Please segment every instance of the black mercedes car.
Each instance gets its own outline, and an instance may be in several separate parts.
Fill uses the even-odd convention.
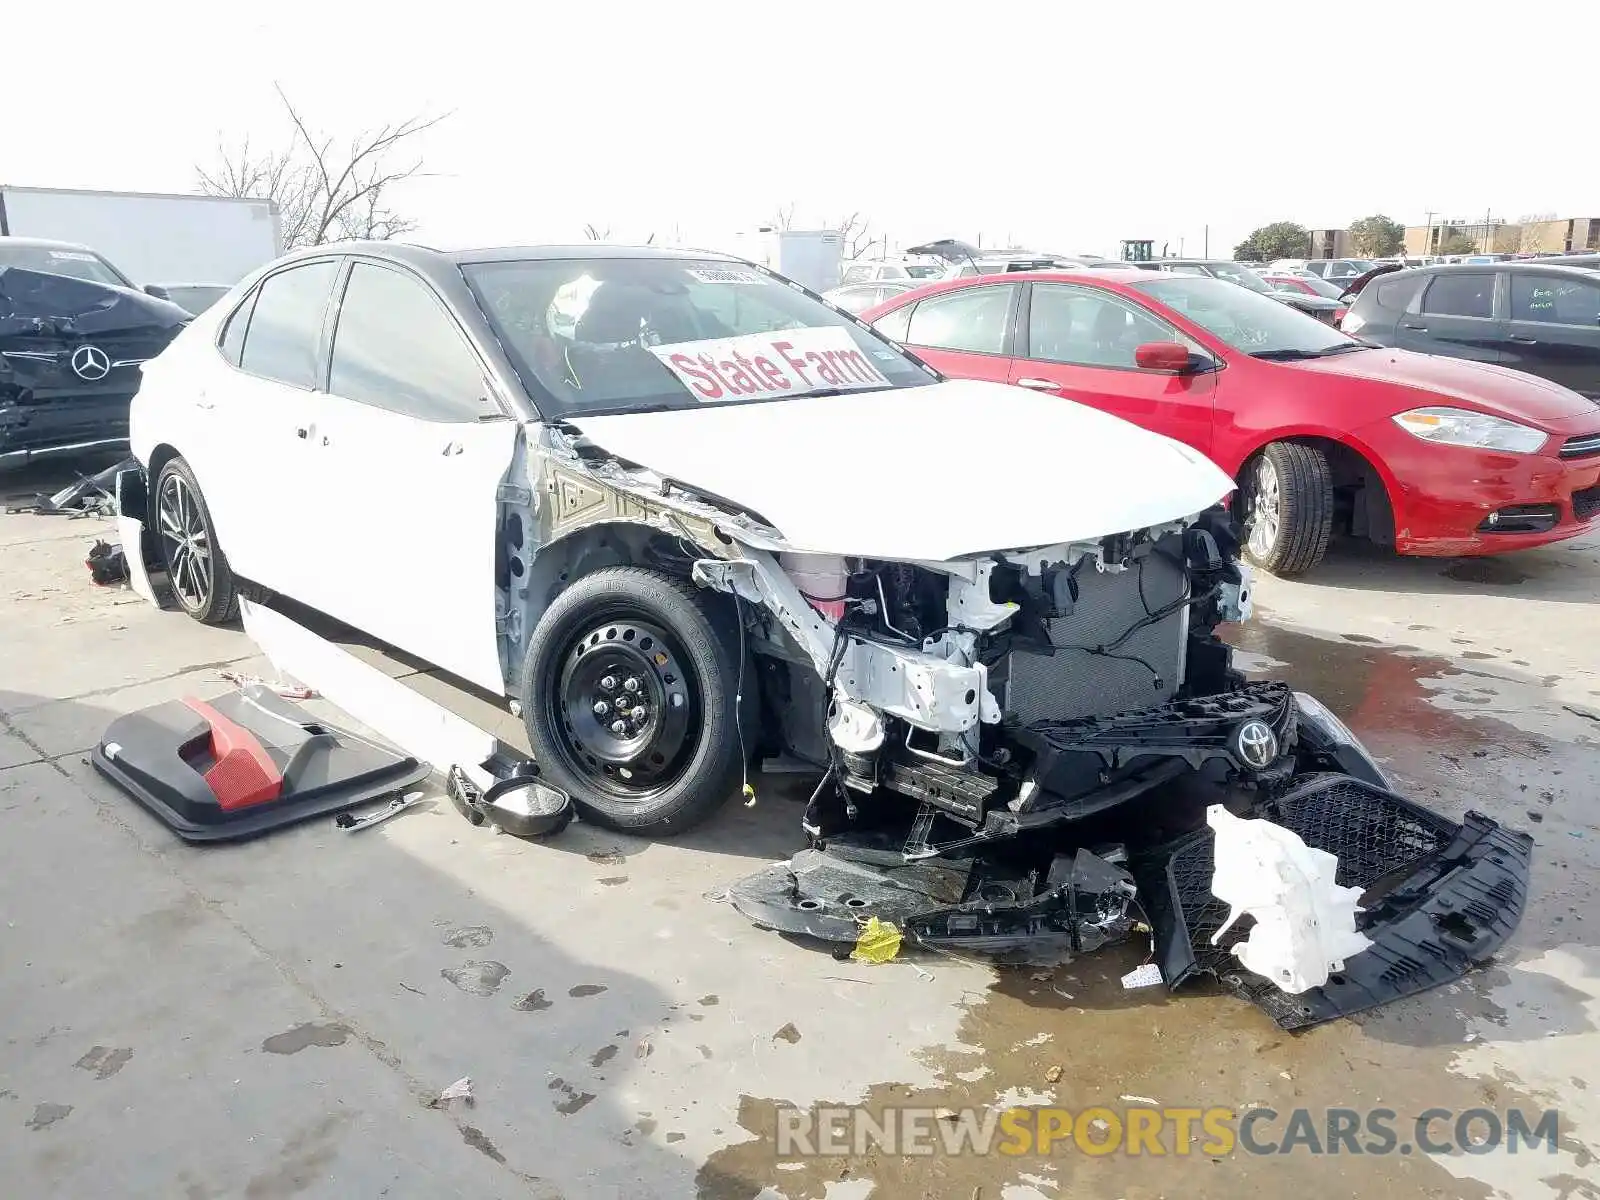
[[[1511,367],[1542,377],[1594,399],[1600,399],[1600,270],[1547,259],[1476,264],[1453,264],[1369,274],[1344,320],[1343,331],[1378,344]]]
[[[1299,292],[1280,292],[1267,285],[1256,272],[1243,264],[1229,260],[1193,259],[1179,258],[1132,262],[1125,265],[1147,270],[1214,277],[1246,287],[1330,324],[1334,324],[1343,305],[1331,299]]]
[[[42,457],[122,448],[127,442],[129,404],[140,382],[139,365],[162,351],[191,317],[182,307],[144,292],[94,250],[77,244],[0,236],[0,469]]]

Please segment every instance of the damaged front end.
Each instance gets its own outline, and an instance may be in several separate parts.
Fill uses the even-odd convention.
[[[810,761],[825,773],[805,813],[809,848],[732,886],[731,902],[761,927],[853,944],[868,917],[894,923],[913,946],[1029,958],[1093,952],[1150,925],[1163,980],[1173,989],[1201,975],[1214,977],[1291,1029],[1359,1011],[1456,978],[1497,951],[1521,919],[1532,840],[1473,812],[1461,826],[1401,798],[1352,734],[1319,703],[1279,682],[1246,682],[1215,627],[1249,616],[1250,583],[1229,517],[1219,508],[1186,520],[1084,543],[941,562],[898,563],[801,554],[736,542],[694,565],[695,580],[747,599],[767,715],[764,743]]]
[[[176,306],[132,290],[20,267],[0,267],[0,466],[20,465],[41,457],[124,448],[127,444],[130,402],[140,383],[139,365],[160,353],[188,320],[188,314]]]

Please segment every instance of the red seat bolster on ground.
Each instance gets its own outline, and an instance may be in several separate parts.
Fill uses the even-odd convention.
[[[197,713],[209,726],[213,763],[202,775],[224,811],[233,811],[276,800],[280,797],[284,780],[276,764],[268,752],[249,730],[225,717],[203,701],[186,695],[182,702]]]

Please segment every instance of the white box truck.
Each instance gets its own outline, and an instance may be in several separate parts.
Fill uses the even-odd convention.
[[[281,226],[276,203],[264,199],[0,186],[0,235],[58,240],[83,244],[93,248],[139,285],[189,283],[232,285],[252,270],[282,254]]]
[[[732,253],[751,261],[759,263],[819,293],[837,286],[840,280],[843,240],[839,232],[831,230],[780,230],[764,226],[753,231],[737,235]]]

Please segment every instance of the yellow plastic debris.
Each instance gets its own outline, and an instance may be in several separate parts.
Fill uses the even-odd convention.
[[[895,958],[902,944],[903,935],[894,924],[871,917],[861,929],[855,948],[851,956],[854,960],[877,964],[885,963]]]

